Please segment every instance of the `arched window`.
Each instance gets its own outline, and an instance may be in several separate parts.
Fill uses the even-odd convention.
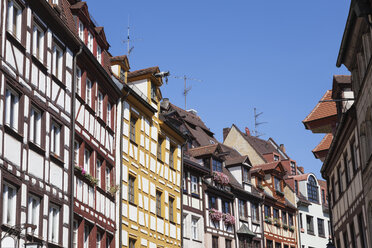
[[[320,202],[318,200],[318,188],[316,180],[313,175],[308,178],[307,190],[308,196],[308,200],[312,202],[316,203]]]

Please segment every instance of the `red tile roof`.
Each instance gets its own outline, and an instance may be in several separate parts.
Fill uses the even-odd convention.
[[[303,121],[304,124],[308,122],[321,119],[332,116],[337,115],[336,103],[334,102],[318,102],[318,103],[315,107],[311,112]],[[327,91],[321,99],[321,101],[328,100],[332,100],[332,92],[331,90],[327,90]]]
[[[320,143],[314,148],[312,152],[314,153],[317,152],[324,151],[329,149],[333,139],[333,134],[331,133],[329,133],[325,135]]]
[[[147,68],[134,71],[128,73],[128,78],[132,78],[138,76],[146,75],[147,74],[151,74],[149,73],[153,74],[156,73],[160,71],[158,66],[154,66],[156,67],[151,67]]]

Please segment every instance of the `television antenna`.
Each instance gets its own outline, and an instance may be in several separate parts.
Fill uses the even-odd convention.
[[[255,107],[254,109],[254,117],[255,127],[253,133],[254,136],[258,138],[259,137],[264,135],[266,134],[260,133],[258,132],[257,127],[260,125],[267,123],[268,122],[258,122],[258,117],[263,114],[263,112],[257,113],[257,111]]]
[[[184,81],[184,89],[183,93],[185,101],[185,109],[186,111],[187,101],[186,103],[187,96],[189,92],[192,88],[192,86],[188,86],[187,88],[187,80],[202,82],[203,82],[203,80],[192,78],[185,75],[183,76],[173,76],[173,78],[179,79],[183,79]]]
[[[127,39],[122,41],[124,42],[122,43],[126,43],[127,45],[127,54],[128,58],[129,56],[130,55],[134,48],[134,46],[130,46],[130,43],[134,41],[139,41],[143,39],[131,39],[130,36],[130,19],[128,14],[128,20],[127,35]]]

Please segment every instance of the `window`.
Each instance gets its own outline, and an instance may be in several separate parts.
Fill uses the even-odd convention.
[[[101,56],[102,51],[100,47],[100,46],[97,45],[97,56],[96,56],[99,63],[101,64],[102,62],[102,54]]]
[[[49,223],[48,221],[49,229],[49,239],[47,240],[54,242],[54,243],[58,243],[59,241],[59,229],[60,231],[59,222],[59,217],[60,207],[57,206],[53,204],[50,204],[49,211]]]
[[[174,158],[175,150],[174,146],[170,146],[169,164],[170,168],[174,168]]]
[[[96,177],[98,180],[98,184],[101,188],[102,187],[101,172],[102,165],[102,161],[99,159],[97,159],[96,164]]]
[[[39,26],[35,24],[34,26],[33,33],[33,55],[41,61],[43,61],[44,55],[44,30],[39,27]]]
[[[296,175],[296,169],[295,162],[291,161],[290,164],[291,169],[291,173],[292,175]]]
[[[74,165],[77,166],[79,165],[79,152],[80,146],[79,142],[75,140],[74,143]]]
[[[363,247],[367,247],[366,240],[367,240],[365,234],[365,227],[363,218],[363,214],[361,211],[358,215],[358,220],[359,234],[362,246]]]
[[[136,240],[134,239],[129,238],[129,248],[135,248],[135,246]]]
[[[17,210],[16,199],[17,189],[13,186],[9,184],[5,183],[4,185],[3,183],[3,197],[2,201],[3,215],[3,223],[8,225],[11,226],[15,225],[16,219],[16,208]]]
[[[78,224],[77,220],[73,220],[73,248],[77,248],[78,246]]]
[[[89,150],[87,149],[85,149],[84,156],[84,169],[86,173],[89,173],[90,169],[90,155],[91,155]]]
[[[213,209],[218,209],[217,202],[217,201],[216,197],[212,196],[209,196],[209,207],[210,209],[215,208]]]
[[[79,21],[79,31],[78,29],[79,33],[79,37],[83,42],[84,40],[84,25],[81,21],[80,19]]]
[[[182,180],[183,186],[182,184],[183,188],[183,192],[186,193],[187,193],[187,172],[186,172],[184,173],[183,174],[183,182]]]
[[[325,237],[324,221],[324,220],[319,218],[317,219],[318,225],[318,235],[322,237]]]
[[[279,210],[275,208],[273,208],[273,218],[275,219],[279,219]]]
[[[248,183],[250,181],[249,178],[248,168],[244,167],[242,167],[243,171],[243,182],[247,182]]]
[[[279,156],[278,155],[274,155],[274,161],[279,161]]]
[[[106,248],[110,248],[111,247],[111,243],[113,238],[110,236],[106,235]]]
[[[161,160],[162,160],[162,144],[164,140],[163,138],[159,137],[157,147],[157,158]]]
[[[105,180],[106,190],[109,191],[111,186],[110,175],[111,171],[109,167],[106,166],[105,175]]]
[[[121,66],[120,71],[120,78],[124,83],[125,81],[125,71]]]
[[[187,234],[187,225],[186,218],[187,220],[187,215],[183,215],[182,218],[182,225],[184,232],[183,231],[183,236],[185,237],[189,236]]]
[[[325,197],[325,190],[323,189],[321,190],[322,198],[322,203],[325,204],[326,204]]]
[[[266,247],[269,248],[273,248],[273,241],[271,240],[266,240]]]
[[[353,170],[354,173],[354,175],[358,167],[356,159],[357,157],[355,143],[355,141],[352,141],[352,143],[350,145],[351,158]]]
[[[193,216],[192,219],[191,225],[192,239],[197,240],[198,240],[198,224],[199,218]]]
[[[295,180],[295,193],[298,194],[298,182],[299,181]]]
[[[316,180],[314,176],[309,176],[307,186],[308,200],[315,203],[318,203],[318,188]]]
[[[86,97],[85,95],[86,104],[91,107],[92,99],[91,101],[92,97],[92,83],[87,77],[86,82]]]
[[[98,91],[98,101],[97,105],[98,103],[97,109],[98,115],[102,120],[103,118],[103,95],[102,93]]]
[[[218,248],[218,237],[216,236],[212,236],[212,248]]]
[[[156,191],[156,214],[159,216],[161,216],[161,199],[162,193],[160,191]]]
[[[135,204],[135,177],[131,176],[129,176],[128,185],[129,189],[128,190],[128,198],[129,202]]]
[[[276,177],[274,177],[274,182],[275,190],[277,191],[281,191],[281,189],[280,180]]]
[[[275,242],[275,248],[281,248],[281,243]]]
[[[22,9],[13,1],[9,1],[8,4],[8,11],[7,28],[8,32],[9,32],[20,41],[21,39],[21,31],[22,23],[21,25],[22,19]]]
[[[287,213],[283,211],[282,212],[282,224],[287,224]]]
[[[225,240],[226,244],[225,243],[226,248],[231,248],[232,246],[232,241],[227,239]]]
[[[31,108],[30,121],[30,139],[34,144],[41,145],[41,111],[36,108],[32,106]]]
[[[89,248],[89,241],[90,227],[87,225],[85,225],[84,228],[84,244],[83,242],[84,246],[82,247],[86,248]]]
[[[172,222],[174,222],[174,198],[169,197],[169,220]]]
[[[112,110],[111,103],[109,102],[107,102],[107,124],[110,128],[111,126],[111,118],[112,120],[111,111]]]
[[[245,201],[239,199],[238,202],[239,206],[238,211],[239,209],[239,216],[245,218],[247,217],[246,205]]]
[[[51,152],[58,156],[60,156],[60,138],[61,126],[54,122],[52,122],[51,127],[51,134],[50,132],[51,140]]]
[[[152,82],[151,84],[151,99],[155,101],[156,101],[156,87]]]
[[[271,217],[271,211],[270,206],[265,205],[264,208],[265,218],[270,217]]]
[[[310,234],[314,234],[313,218],[312,216],[306,215],[307,233],[308,232]]]
[[[96,248],[101,248],[101,246],[102,236],[100,232],[97,232],[96,244]]]
[[[76,67],[76,93],[81,96],[81,85],[82,79],[81,81],[82,76],[82,72],[80,68],[78,67]]]
[[[303,224],[302,213],[300,213],[300,228],[303,228]]]
[[[342,182],[342,178],[340,166],[337,168],[338,178],[338,185],[339,191],[339,195],[340,197],[343,191]]]
[[[230,213],[230,209],[229,202],[225,201],[222,201],[222,212],[226,214],[229,213]]]
[[[89,31],[88,34],[88,39],[87,46],[89,50],[93,53],[93,36]]]
[[[213,159],[212,163],[212,167],[213,171],[215,171],[222,172],[222,163],[220,161]]]
[[[289,226],[293,226],[293,215],[290,213],[288,213],[288,224]],[[302,216],[299,217],[302,218]],[[301,220],[302,222],[302,219]]]
[[[195,194],[199,194],[198,185],[198,177],[193,175],[191,175],[191,193]]]
[[[53,49],[53,75],[59,79],[61,82],[62,80],[62,71],[63,55],[63,51],[58,45],[54,44]]]
[[[356,240],[355,229],[354,225],[354,221],[352,220],[350,224],[350,228],[351,240],[352,248],[356,248],[357,247]]]
[[[28,200],[28,223],[31,224],[36,225],[36,229],[34,231],[37,235],[38,233],[39,222],[40,204],[40,198],[33,195],[29,195]]]
[[[344,248],[345,247],[349,247],[349,241],[348,237],[347,228],[343,233]]]
[[[259,219],[259,209],[257,204],[253,203],[251,203],[251,204],[252,220],[255,221],[257,221],[258,223]]]
[[[8,88],[6,90],[5,115],[5,122],[8,126],[17,131],[18,129],[18,123],[19,115],[18,117],[19,105],[19,95],[14,91]]]
[[[131,141],[136,142],[136,125],[137,119],[133,116],[132,115],[130,122],[130,139]]]
[[[331,177],[332,192],[332,199],[334,205],[335,203],[335,183],[334,176]]]
[[[346,184],[347,186],[350,181],[349,168],[347,161],[347,154],[345,153],[344,152],[343,157],[344,168],[346,180]]]

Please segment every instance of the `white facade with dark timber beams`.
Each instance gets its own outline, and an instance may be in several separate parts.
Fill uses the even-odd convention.
[[[24,243],[32,241],[42,243],[44,247],[67,247],[69,239],[71,192],[70,178],[71,164],[71,115],[73,64],[74,54],[77,50],[77,44],[59,18],[60,4],[56,1],[53,7],[45,1],[31,1],[3,0],[0,4],[1,21],[0,68],[0,181],[1,199],[0,203],[1,241],[1,247],[24,247]]]

